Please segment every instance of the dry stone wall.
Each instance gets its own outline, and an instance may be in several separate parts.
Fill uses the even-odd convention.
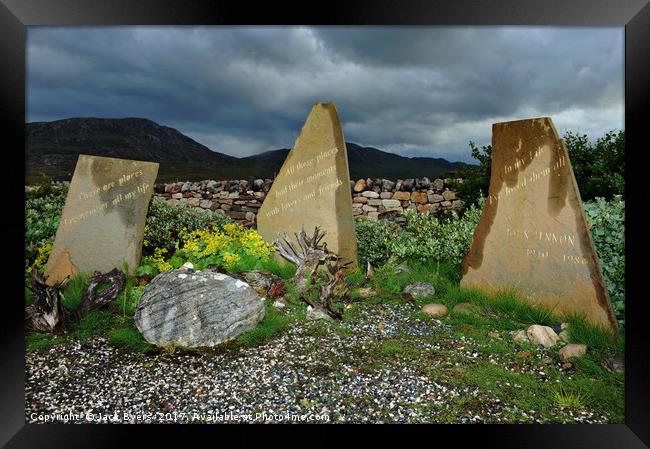
[[[458,210],[465,204],[450,187],[451,178],[430,180],[426,177],[392,181],[387,179],[362,179],[350,182],[352,193],[352,212],[355,217],[365,217],[370,220],[389,219],[400,221],[401,212],[408,209],[424,212],[436,213],[447,210]],[[155,185],[154,196],[163,198],[171,204],[183,204],[205,210],[220,210],[234,220],[247,226],[254,226],[257,214],[274,180],[270,179],[220,181],[208,180],[197,182],[180,182]],[[462,178],[453,181],[462,182]]]

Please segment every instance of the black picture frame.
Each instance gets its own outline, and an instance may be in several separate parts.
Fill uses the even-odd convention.
[[[648,254],[649,219],[644,217],[646,186],[643,174],[648,150],[643,120],[650,104],[650,6],[646,0],[618,2],[604,0],[542,1],[538,0],[476,1],[347,1],[337,5],[316,3],[289,4],[199,0],[49,0],[0,0],[0,124],[5,160],[5,175],[15,176],[5,186],[4,207],[9,209],[0,221],[4,241],[22,248],[24,193],[19,171],[10,169],[17,162],[9,162],[25,145],[25,26],[54,25],[231,25],[255,24],[368,25],[536,25],[625,26],[625,107],[626,159],[627,319],[626,326],[625,425],[581,425],[395,426],[366,428],[364,446],[385,440],[388,434],[398,433],[398,442],[407,441],[417,444],[450,444],[470,438],[483,446],[527,448],[641,448],[650,446],[650,354],[642,307],[646,297],[644,256]],[[212,441],[224,444],[223,437],[238,437],[238,445],[245,445],[262,432],[266,440],[284,445],[296,443],[302,446],[318,444],[337,445],[346,440],[350,426],[312,426],[297,440],[284,435],[288,426],[257,426],[253,428],[237,426],[123,426],[94,425],[76,426],[60,424],[40,425],[24,423],[25,349],[22,302],[13,293],[4,293],[2,308],[3,325],[0,359],[2,399],[0,403],[0,442],[9,448],[30,447],[130,447],[134,445],[133,434],[144,432],[147,436],[160,438],[169,443],[178,438],[188,439],[187,431],[210,432]],[[13,247],[6,255],[5,286],[23,277],[22,262],[14,259]],[[316,439],[312,435],[316,430],[325,437]],[[453,443],[443,442],[442,436],[452,438]]]

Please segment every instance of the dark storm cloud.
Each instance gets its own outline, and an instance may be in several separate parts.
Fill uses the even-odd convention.
[[[28,122],[79,116],[118,117],[145,117],[176,128],[214,150],[239,156],[292,145],[312,103],[319,101],[336,102],[348,140],[407,155],[427,155],[469,161],[468,140],[489,144],[492,122],[547,115],[552,116],[559,131],[574,130],[596,137],[608,130],[623,127],[623,28],[498,27],[494,28],[376,27],[167,27],[33,28],[28,29]]]

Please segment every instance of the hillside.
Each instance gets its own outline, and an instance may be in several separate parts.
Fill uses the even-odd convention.
[[[26,182],[33,183],[43,179],[43,175],[56,179],[70,179],[79,153],[84,154],[160,162],[158,181],[247,178],[252,177],[273,177],[284,161],[290,149],[271,150],[254,156],[239,158],[216,152],[174,129],[143,118],[102,119],[96,118],[71,118],[57,121],[28,123],[26,127],[27,146],[26,159]],[[398,178],[427,176],[431,178],[461,168],[466,164],[452,162],[439,158],[409,158],[353,143],[347,142],[351,178],[371,177]]]

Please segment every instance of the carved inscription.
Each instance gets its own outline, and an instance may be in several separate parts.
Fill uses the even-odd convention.
[[[592,322],[617,330],[617,325],[591,238],[566,149],[549,118],[541,118],[494,124],[493,131],[492,170],[488,195],[469,251],[463,262],[461,285],[480,287],[488,291],[515,288],[529,301],[552,308],[557,313],[576,313],[585,315]]]
[[[317,103],[313,107],[293,148],[288,155],[272,187],[257,216],[257,228],[266,241],[273,241],[277,236],[286,233],[290,238],[304,227],[306,232],[313,232],[314,227],[318,226],[326,232],[324,240],[329,249],[339,254],[344,260],[353,262],[353,267],[357,262],[356,239],[352,214],[351,197],[346,147],[335,106],[330,103]]]
[[[76,166],[51,254],[46,267],[49,282],[55,282],[67,276],[71,276],[80,271],[91,272],[96,270],[104,272],[116,267],[122,269],[126,262],[130,272],[134,272],[139,263],[146,214],[158,168],[158,163],[143,162],[83,155],[80,155]]]

